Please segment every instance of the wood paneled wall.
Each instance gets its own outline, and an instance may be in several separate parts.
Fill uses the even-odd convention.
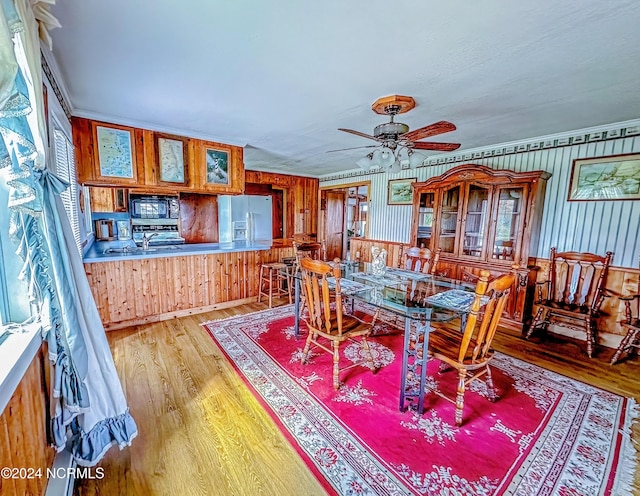
[[[85,269],[101,319],[107,330],[138,324],[163,320],[177,316],[192,314],[242,303],[258,297],[259,266],[263,263],[279,261],[284,257],[293,256],[293,247],[280,247],[267,250],[140,259],[92,263],[85,264]]]
[[[274,188],[286,190],[285,211],[286,225],[285,238],[291,238],[294,233],[317,233],[319,179],[313,178],[257,171],[245,170],[245,183],[270,184]]]
[[[369,262],[372,260],[371,249],[374,246],[387,251],[387,266],[396,267],[399,265],[403,247],[409,245],[400,243],[387,241],[374,240],[362,238],[352,238],[350,242],[350,255],[352,260],[355,260],[358,252],[360,253],[360,261]]]
[[[180,211],[181,233],[184,238],[186,243],[215,243],[219,242],[218,209],[217,195],[209,195],[186,193],[180,194]]]
[[[45,383],[45,367],[48,367],[45,354],[41,348],[34,358],[5,409],[0,417],[0,467],[41,469],[41,476],[12,478],[0,477],[0,495],[43,495],[46,488],[47,483],[46,470],[51,467],[54,456],[54,449],[49,446],[47,435],[48,418],[46,397],[48,393]]]

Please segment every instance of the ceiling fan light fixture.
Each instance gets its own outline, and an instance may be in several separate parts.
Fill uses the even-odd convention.
[[[361,168],[368,171],[371,167],[373,163],[373,152],[363,157],[356,162],[357,165]]]
[[[379,158],[379,165],[384,168],[388,168],[394,165],[396,159],[393,149],[384,146],[380,149]]]
[[[415,151],[416,150],[409,149],[408,152],[408,156],[409,164],[412,169],[415,168],[423,163],[426,157],[422,154]]]
[[[401,165],[399,158],[396,158],[391,166],[389,167],[388,172],[391,173],[396,173],[400,172],[402,168]]]

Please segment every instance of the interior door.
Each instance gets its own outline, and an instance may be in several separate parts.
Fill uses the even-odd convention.
[[[336,258],[342,259],[343,255],[343,243],[345,242],[344,233],[344,219],[345,197],[344,191],[332,191],[326,191],[326,212],[325,233],[326,255],[328,260],[332,260]]]

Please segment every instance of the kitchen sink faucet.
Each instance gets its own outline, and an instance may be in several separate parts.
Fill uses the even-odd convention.
[[[142,250],[148,250],[149,248],[149,243],[150,241],[153,237],[158,235],[158,233],[153,233],[149,235],[146,234],[148,233],[144,233],[142,239]]]

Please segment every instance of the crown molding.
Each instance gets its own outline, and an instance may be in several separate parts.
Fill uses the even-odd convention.
[[[45,77],[53,91],[68,119],[70,119],[73,114],[73,107],[65,82],[61,75],[59,68],[51,51],[46,47],[41,44],[41,59],[42,71]]]

